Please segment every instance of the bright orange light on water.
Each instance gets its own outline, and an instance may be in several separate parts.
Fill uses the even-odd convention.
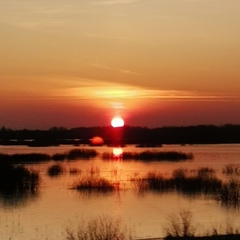
[[[113,157],[117,159],[118,159],[122,158],[123,150],[123,149],[119,147],[117,148],[113,148],[112,153],[113,151]]]
[[[122,148],[113,148],[113,152],[114,156],[118,156],[122,154],[123,152]]]
[[[114,119],[111,120],[111,123],[112,127],[116,128],[117,127],[123,127],[124,125],[124,121],[120,116],[116,116],[112,118]]]

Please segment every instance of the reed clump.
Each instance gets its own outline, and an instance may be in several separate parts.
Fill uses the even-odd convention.
[[[229,182],[223,183],[220,190],[218,195],[218,199],[225,205],[229,206],[238,206],[240,202],[240,182],[237,180],[231,179]]]
[[[97,178],[84,177],[86,178],[82,178],[78,183],[77,182],[73,188],[79,191],[87,191],[91,192],[92,191],[103,192],[107,192],[115,190],[115,187],[109,180],[102,178],[101,177],[96,179]]]
[[[67,154],[65,153],[55,153],[57,154],[53,154],[51,157],[52,160],[57,161],[64,161],[66,158]]]
[[[73,189],[75,189],[79,191],[87,191],[92,192],[90,191],[101,192],[107,192],[112,191],[116,189],[114,184],[108,180],[100,176],[100,169],[96,167],[91,167],[91,169],[87,172],[85,176],[82,176],[80,180],[79,180],[73,184]]]
[[[121,220],[119,219],[113,219],[107,216],[101,216],[103,217],[98,217],[87,222],[81,222],[75,230],[71,227],[67,227],[66,230],[66,240],[132,240],[131,232],[125,227],[122,224]]]
[[[175,188],[177,191],[188,194],[195,194],[200,193],[209,194],[213,195],[219,193],[217,192],[221,189],[222,183],[222,181],[217,178],[213,169],[209,168],[201,168],[197,170],[189,172],[185,169],[178,169],[173,172],[173,178],[172,178],[174,182]]]
[[[223,170],[223,173],[227,175],[240,175],[240,165],[238,164],[229,164],[225,165],[225,166]]]
[[[191,153],[186,153],[174,151],[144,151],[140,152],[123,152],[121,156],[121,159],[124,160],[132,160],[151,161],[174,161],[172,162],[178,161],[189,160],[193,159],[193,154]],[[113,154],[105,152],[105,153],[102,154],[102,159],[106,160],[110,160],[114,158],[113,155]]]
[[[98,152],[96,150],[92,149],[86,149],[82,148],[84,149],[76,149],[70,150],[67,154],[66,159],[70,160],[83,159],[89,159],[97,156],[98,154]]]
[[[35,194],[38,190],[39,188],[40,178],[38,173],[34,171],[31,171],[26,168],[22,166],[14,166],[13,164],[6,162],[1,162],[0,165],[0,193],[3,194]]]
[[[5,154],[0,154],[0,161],[4,161],[5,160],[12,163],[27,163],[36,162],[49,161],[51,158],[51,156],[47,154],[39,153],[31,153],[27,154],[11,154],[13,155]]]
[[[32,163],[48,161],[53,160],[57,161],[70,160],[85,159],[89,159],[97,156],[98,152],[96,150],[92,149],[87,149],[81,148],[83,149],[73,149],[65,153],[57,153],[52,155],[41,153],[33,153],[13,154],[6,154],[0,153],[0,161],[7,161],[13,163]]]
[[[153,172],[148,173],[145,177],[131,178],[131,181],[136,189],[139,191],[157,191],[161,192],[174,191],[188,195],[204,194],[210,196],[219,201],[224,205],[237,207],[240,203],[240,181],[232,179],[226,182],[224,182],[216,177],[214,169],[208,168],[201,168],[197,170],[188,171],[187,169],[180,168],[173,171],[172,176],[169,178],[164,177],[161,173]]]
[[[165,235],[167,235],[162,239],[167,240],[221,240],[239,240],[240,238],[239,229],[235,229],[231,224],[227,223],[226,228],[226,230],[221,230],[221,234],[214,226],[211,232],[213,232],[210,234],[208,233],[202,236],[197,235],[196,233],[198,229],[196,228],[194,223],[193,220],[193,216],[191,211],[185,209],[181,209],[178,213],[173,213],[169,215],[166,222],[163,226],[163,230],[165,231]]]
[[[53,164],[55,165],[51,165],[47,170],[48,175],[51,177],[56,177],[62,174],[63,174],[64,170],[65,169],[61,166],[63,165],[57,164]]]
[[[178,161],[182,160],[193,159],[193,155],[180,152],[170,151],[171,152],[159,151],[145,151],[141,152],[123,152],[122,158],[126,160],[139,160],[150,161],[148,160],[163,161],[165,160],[170,161]]]
[[[85,159],[89,159],[97,156],[98,154],[98,152],[96,150],[92,149],[87,149],[82,148],[78,149],[73,149],[67,152],[63,153],[57,153],[52,155],[51,158],[53,160],[57,161],[70,160]]]
[[[74,175],[81,174],[81,170],[77,168],[71,168],[70,167],[69,172],[70,175]]]
[[[210,194],[214,194],[218,193],[222,185],[222,181],[216,178],[212,169],[201,168],[196,171],[189,171],[185,169],[178,169],[172,172],[172,177],[168,178],[163,177],[161,173],[152,172],[148,173],[145,177],[136,179],[132,178],[131,181],[137,181],[138,189],[141,190],[149,190],[165,192],[166,191],[176,191],[188,194],[195,194],[199,193]]]
[[[143,178],[138,178],[137,181],[137,185],[138,185],[137,189],[146,191],[147,190],[158,191],[163,192],[170,191],[174,189],[174,181],[173,183],[172,179],[164,178],[162,175],[162,174],[154,172],[150,172]],[[131,179],[131,181],[134,181],[134,179]]]
[[[183,209],[179,211],[179,214],[172,213],[174,214],[169,215],[167,224],[163,227],[164,231],[165,231],[166,237],[165,239],[169,239],[173,238],[176,239],[180,238],[191,239],[191,237],[193,237],[195,232],[195,228],[192,223],[192,213],[188,210]]]

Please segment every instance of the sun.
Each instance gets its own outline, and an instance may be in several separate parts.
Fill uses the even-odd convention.
[[[124,125],[124,120],[119,116],[114,116],[111,121],[111,123],[112,127],[116,128],[119,127],[123,127]]]

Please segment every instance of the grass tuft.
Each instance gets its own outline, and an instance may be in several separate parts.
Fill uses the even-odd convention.
[[[98,155],[97,151],[93,149],[72,149],[74,150],[70,150],[67,154],[66,158],[69,160],[83,159],[87,159],[95,157]]]
[[[130,232],[127,228],[123,226],[121,220],[117,219],[118,220],[115,220],[107,216],[102,216],[104,217],[98,217],[94,219],[87,222],[82,222],[75,230],[71,227],[66,228],[66,240],[131,240],[133,239]]]
[[[231,179],[229,182],[225,183],[223,183],[221,188],[219,192],[219,199],[224,205],[231,206],[238,206],[240,202],[240,182],[236,180]]]
[[[22,166],[15,166],[7,162],[1,162],[0,165],[0,194],[6,195],[10,194],[11,195],[19,194],[22,195],[31,194],[33,195],[37,193],[39,187],[40,179],[39,175],[37,172],[28,170],[28,169]]]
[[[240,165],[238,164],[229,164],[225,165],[225,166],[223,170],[223,173],[227,175],[240,175]]]
[[[123,152],[121,156],[121,159],[124,160],[132,160],[151,161],[170,161],[174,162],[178,161],[189,160],[193,159],[193,154],[191,153],[188,154],[186,153],[174,151],[164,152],[166,151],[144,151],[142,152]],[[115,159],[112,153],[110,153],[104,152],[102,155],[102,159],[107,160]]]
[[[62,174],[64,171],[63,167],[59,164],[55,164],[51,166],[50,166],[47,171],[48,175],[51,177],[56,177]]]
[[[87,191],[92,192],[90,191],[101,192],[107,192],[112,191],[116,189],[114,184],[108,180],[100,176],[100,169],[97,167],[91,167],[89,171],[87,172],[85,176],[82,176],[80,180],[79,180],[73,184],[73,189],[75,189],[79,191]]]

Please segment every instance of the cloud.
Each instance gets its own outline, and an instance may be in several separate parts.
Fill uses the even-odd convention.
[[[232,95],[227,93],[203,92],[182,90],[176,90],[168,89],[164,90],[156,89],[148,89],[134,85],[129,84],[115,83],[101,81],[96,79],[76,78],[74,85],[72,81],[72,85],[69,89],[68,87],[59,89],[55,91],[54,95],[60,97],[66,98],[85,99],[103,99],[107,100],[116,101],[120,99],[130,101],[143,99],[156,100],[183,100],[206,101],[230,101],[234,100],[238,101],[240,100],[239,96]]]
[[[96,1],[91,4],[98,5],[109,5],[124,4],[128,4],[136,2],[138,2],[141,0],[104,0],[100,1]]]
[[[87,63],[90,65],[95,68],[106,70],[113,71],[123,74],[130,75],[141,75],[137,72],[133,71],[129,69],[125,69],[114,67],[112,66],[99,63]]]
[[[71,21],[70,18],[74,15],[84,14],[89,12],[83,7],[85,4],[77,3],[79,4],[74,4],[70,2],[65,1],[61,1],[57,4],[53,2],[45,1],[34,2],[24,1],[19,2],[16,1],[4,2],[1,10],[0,21],[3,23],[8,24],[14,26],[18,28],[25,29],[34,30],[50,28],[52,30],[58,29],[62,27],[66,27]]]

